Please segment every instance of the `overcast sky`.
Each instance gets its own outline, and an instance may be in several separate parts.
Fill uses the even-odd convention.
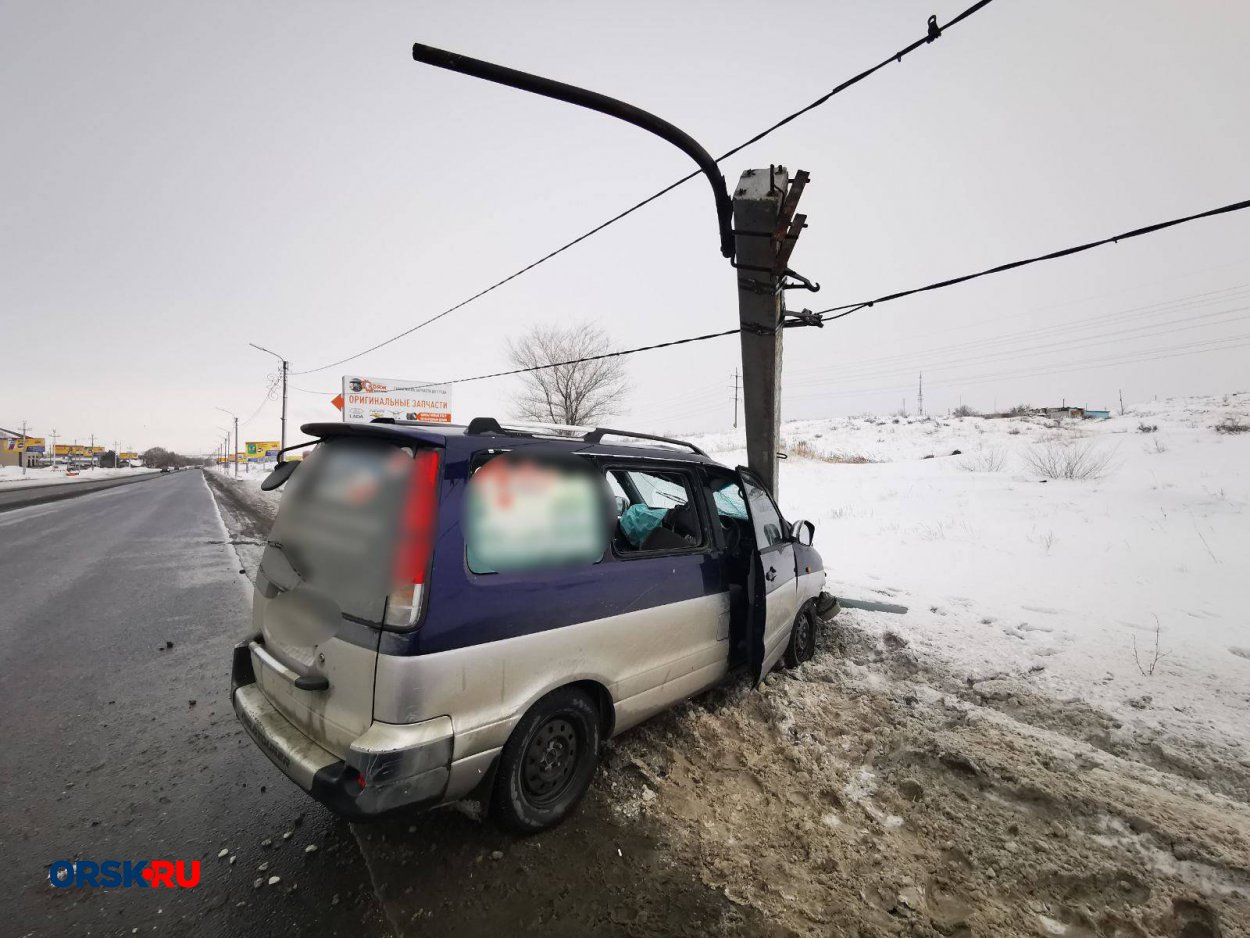
[[[653,136],[593,113],[413,63],[410,44],[423,42],[600,90],[661,114],[718,154],[920,35],[931,12],[945,23],[971,0],[732,3],[110,3],[7,0],[0,7],[0,427],[28,421],[36,434],[207,452],[232,411],[244,418],[243,440],[277,438],[278,403],[264,396],[275,362],[246,343],[272,347],[302,372],[368,346],[456,303],[689,171],[688,158]],[[810,218],[791,265],[823,286],[819,294],[789,293],[790,306],[818,308],[862,299],[1250,197],[1250,5],[1240,0],[998,0],[950,33],[722,164],[732,186],[744,169],[780,163],[812,173],[801,207]],[[1179,394],[1228,392],[1250,385],[1250,211],[862,312],[823,329],[785,335],[786,419],[912,408],[921,369],[929,411],[1061,400],[1103,406]],[[735,326],[736,278],[719,253],[709,187],[698,179],[513,283],[345,369],[370,376],[439,381],[505,368],[504,342],[533,323],[595,319],[624,347]],[[738,340],[730,338],[628,358],[634,393],[618,424],[677,433],[724,429],[730,422]],[[293,422],[338,418],[329,404],[344,368],[293,377]],[[506,414],[514,387],[509,378],[459,387],[456,415]]]

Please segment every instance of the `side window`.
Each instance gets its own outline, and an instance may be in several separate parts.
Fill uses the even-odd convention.
[[[616,499],[619,510],[613,541],[618,553],[626,556],[644,552],[682,550],[703,547],[707,542],[697,507],[692,497],[692,482],[688,474],[676,471],[624,468],[607,469],[609,487]]]
[[[741,486],[736,478],[717,478],[712,480],[711,487],[716,511],[721,519],[746,522],[749,517]]]
[[[532,456],[522,452],[497,454],[475,468],[466,489],[464,523],[466,562],[470,571],[477,574],[536,571],[597,563],[606,551],[603,480],[591,463],[575,458]]]
[[[750,476],[742,475],[758,548],[762,550],[785,541],[783,533],[784,527],[782,520],[767,491]]]

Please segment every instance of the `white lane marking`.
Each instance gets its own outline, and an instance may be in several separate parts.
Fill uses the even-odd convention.
[[[235,545],[231,534],[226,524],[216,497],[203,471],[201,471],[201,480],[209,496],[220,529],[224,539],[235,559],[234,571],[245,569],[245,565]],[[253,593],[254,585],[250,575],[246,575],[240,586],[243,591],[249,610],[253,599]]]

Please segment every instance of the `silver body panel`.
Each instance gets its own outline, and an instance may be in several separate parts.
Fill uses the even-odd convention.
[[[728,592],[435,654],[406,657],[379,656],[375,689],[375,717],[390,723],[413,722],[449,714],[455,731],[454,760],[503,746],[516,722],[536,700],[558,687],[579,681],[594,681],[607,689],[613,701],[618,732],[677,701],[714,685],[727,671],[728,659]]]
[[[280,769],[305,790],[311,790],[315,773],[337,762],[337,757],[316,743],[309,735],[293,725],[274,705],[258,683],[236,688],[233,697],[234,709],[241,723],[261,749]]]

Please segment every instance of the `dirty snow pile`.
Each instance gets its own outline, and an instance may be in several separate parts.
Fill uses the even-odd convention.
[[[918,650],[960,668],[970,684],[1022,678],[1035,690],[1089,702],[1133,727],[1206,740],[1237,761],[1250,758],[1250,618],[1244,596],[1250,573],[1250,441],[1250,392],[1219,397],[1182,398],[1135,406],[1106,420],[958,417],[857,417],[785,423],[782,436],[790,457],[781,464],[780,500],[787,517],[813,520],[833,592],[842,597],[907,606],[907,614],[863,613],[856,618],[866,629],[894,629]],[[731,464],[746,461],[741,435],[697,438],[713,457]],[[1072,464],[1085,478],[1048,478]]]
[[[31,467],[24,472],[20,466],[1,466],[0,471],[0,488],[8,488],[23,485],[32,485],[67,484],[149,474],[159,470],[139,467],[129,468],[105,468],[83,469],[73,476],[67,475],[64,467]]]

